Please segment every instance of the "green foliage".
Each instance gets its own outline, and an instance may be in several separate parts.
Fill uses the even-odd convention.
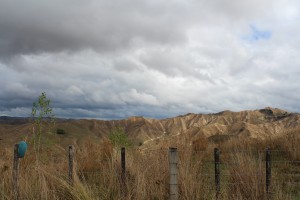
[[[38,102],[34,102],[33,104],[31,116],[34,118],[36,123],[40,123],[46,119],[52,119],[54,118],[54,114],[52,113],[52,109],[50,106],[51,101],[49,98],[48,100],[45,92],[41,92],[43,93],[38,97]]]
[[[108,136],[109,139],[114,146],[119,148],[122,147],[128,147],[132,146],[132,142],[128,137],[123,128],[119,127],[116,127],[111,130]]]
[[[45,92],[42,92],[40,96],[38,97],[38,101],[33,103],[31,115],[33,120],[33,133],[31,143],[32,141],[37,157],[38,158],[41,147],[41,146],[45,146],[49,145],[53,143],[54,142],[50,141],[50,137],[46,137],[46,136],[50,136],[54,133],[53,129],[55,124],[55,116],[52,112],[52,109],[50,105],[51,101],[52,100],[48,99]],[[43,138],[41,137],[44,136]]]
[[[56,134],[62,135],[66,134],[66,131],[63,129],[59,129],[59,127],[56,131]]]

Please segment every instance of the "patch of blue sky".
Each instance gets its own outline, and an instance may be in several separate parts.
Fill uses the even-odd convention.
[[[272,32],[268,30],[262,30],[258,29],[255,25],[250,25],[249,27],[251,31],[249,35],[244,36],[243,39],[248,41],[251,42],[255,42],[261,40],[267,40],[271,38],[272,36]]]

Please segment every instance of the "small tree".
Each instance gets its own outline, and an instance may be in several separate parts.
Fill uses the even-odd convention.
[[[33,135],[32,140],[34,148],[36,153],[37,159],[39,158],[39,155],[41,147],[41,143],[46,144],[48,141],[48,139],[44,137],[42,141],[42,135],[49,135],[54,132],[52,130],[55,123],[55,116],[52,112],[52,109],[50,105],[51,101],[52,100],[48,99],[45,92],[42,92],[40,96],[38,97],[38,101],[33,103],[32,111],[31,114],[33,121]]]
[[[108,136],[109,140],[110,140],[114,147],[118,148],[118,149],[122,147],[128,147],[132,146],[132,143],[125,132],[123,128],[119,127],[114,127],[110,132]]]

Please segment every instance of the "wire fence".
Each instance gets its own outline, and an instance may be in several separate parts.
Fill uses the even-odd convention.
[[[222,198],[223,194],[233,192],[237,190],[241,193],[247,193],[255,191],[259,194],[261,193],[267,199],[271,199],[275,194],[277,188],[280,187],[294,195],[295,199],[300,198],[300,160],[291,160],[283,155],[286,151],[271,149],[252,151],[237,151],[213,149],[214,151],[175,148],[176,156],[171,161],[170,153],[170,149],[166,148],[150,149],[125,149],[114,151],[107,158],[94,156],[95,159],[77,153],[75,148],[70,145],[66,161],[68,165],[67,171],[64,172],[60,171],[55,174],[67,180],[72,187],[76,177],[81,181],[93,188],[99,188],[106,187],[105,183],[114,181],[119,183],[118,189],[123,196],[134,190],[137,196],[140,193],[147,193],[151,196],[158,196],[165,200],[166,198],[175,199],[193,196],[192,193],[196,194],[206,192],[216,199]],[[15,194],[14,198],[18,200],[18,172],[15,172],[13,179],[13,190]],[[13,170],[19,170],[18,166]],[[141,188],[135,190],[134,187]]]
[[[265,151],[260,150],[256,151],[256,155],[249,151],[219,151],[219,157],[216,161],[216,153],[211,152],[211,157],[207,159],[208,157],[197,159],[197,156],[201,156],[201,154],[210,154],[206,151],[192,150],[177,150],[178,161],[176,165],[178,169],[178,181],[176,185],[181,188],[187,185],[184,181],[186,181],[185,175],[190,174],[195,175],[195,178],[188,184],[196,187],[204,186],[202,181],[206,181],[209,189],[215,191],[217,197],[222,189],[221,187],[227,188],[234,187],[248,187],[244,185],[250,184],[248,179],[252,179],[251,186],[255,185],[265,191],[266,195],[272,196],[273,185],[277,185],[282,182],[286,183],[290,186],[292,185],[300,188],[300,170],[298,171],[286,173],[279,170],[280,164],[298,165],[300,161],[296,160],[285,160],[271,155],[280,152],[285,152],[287,151],[265,149]],[[142,159],[135,159],[129,155],[128,158],[130,160],[125,162],[129,169],[140,165],[145,167],[140,169],[145,171],[149,170],[152,171],[156,170],[158,174],[165,175],[164,179],[167,179],[171,170],[167,165],[167,161],[169,158],[167,156],[169,149],[161,149],[142,150],[130,149],[135,151],[142,152],[145,157]],[[157,166],[157,162],[153,163],[149,162],[149,156],[156,158],[159,162]],[[233,158],[222,158],[222,154],[230,154]],[[251,159],[243,157],[243,154],[248,154],[252,156]],[[199,170],[196,172],[186,171],[189,166],[191,170]],[[252,170],[244,170],[246,164]],[[174,185],[174,183],[166,183],[168,180],[164,180],[165,184]],[[236,155],[242,156],[235,160],[233,159]],[[156,180],[156,185],[164,181]],[[116,176],[120,175],[119,172],[115,171]],[[119,163],[122,159],[115,159]],[[130,170],[125,173],[132,173]],[[271,157],[267,158],[268,153]],[[242,158],[246,158],[243,160],[239,160]],[[142,165],[144,161],[146,164]],[[131,182],[128,178],[127,181]],[[298,191],[297,195],[300,195]]]

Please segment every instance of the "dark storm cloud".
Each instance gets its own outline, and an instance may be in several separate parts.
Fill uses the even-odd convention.
[[[84,1],[52,0],[33,1],[1,0],[0,8],[0,115],[30,116],[32,104],[44,90],[51,100],[56,115],[61,117],[94,118],[110,119],[115,118],[124,118],[134,115],[142,115],[148,117],[166,117],[193,112],[217,112],[228,109],[233,110],[255,109],[267,106],[278,107],[292,111],[300,112],[299,101],[300,88],[298,82],[300,75],[300,55],[299,2],[295,0],[258,1],[236,0],[219,0],[213,1],[199,0],[173,0],[169,1],[151,0],[118,1],[88,0]]]
[[[91,48],[97,51],[103,52],[119,50],[125,49],[135,45],[141,41],[153,43],[164,44],[180,43],[184,41],[185,20],[180,13],[184,11],[184,5],[179,4],[174,6],[156,1],[111,1],[60,1],[56,0],[52,1],[27,1],[5,0],[0,2],[0,52],[2,56],[48,52],[71,51],[77,51]]]

